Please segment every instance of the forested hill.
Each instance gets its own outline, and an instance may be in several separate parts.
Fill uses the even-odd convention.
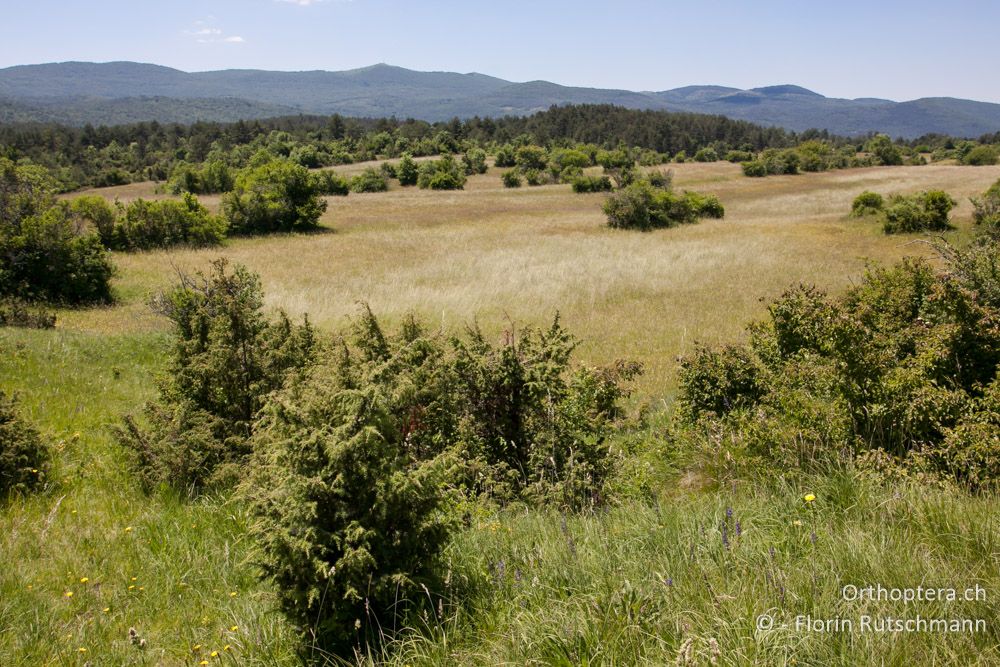
[[[785,85],[743,90],[718,86],[692,86],[657,92],[571,87],[544,81],[517,83],[477,73],[420,72],[383,64],[347,71],[282,72],[258,70],[230,70],[190,73],[156,65],[127,62],[99,63],[70,62],[0,68],[0,122],[51,122],[73,125],[126,123],[156,120],[162,122],[225,121],[264,118],[282,114],[337,114],[356,117],[399,117],[436,121],[452,118],[524,116],[558,105],[610,104],[631,109],[664,110],[706,113],[799,131],[817,127],[846,137],[876,132],[909,138],[932,133],[972,137],[1000,130],[1000,105],[952,98],[926,98],[905,102],[868,98],[855,100],[828,98],[799,86]]]

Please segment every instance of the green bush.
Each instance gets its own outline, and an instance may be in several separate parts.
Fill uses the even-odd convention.
[[[420,166],[417,185],[422,189],[443,190],[450,190],[463,189],[467,179],[463,171],[451,155],[446,155],[438,160],[425,162]]]
[[[498,148],[496,153],[495,164],[496,167],[501,168],[513,167],[517,166],[516,151],[512,145],[507,144]]]
[[[289,375],[313,362],[317,343],[308,321],[296,326],[281,312],[274,321],[268,321],[263,314],[263,297],[258,278],[239,265],[229,274],[225,260],[215,261],[210,276],[183,277],[181,284],[156,302],[158,310],[170,319],[175,337],[168,373],[160,383],[160,400],[146,406],[143,423],[128,415],[118,433],[120,441],[133,453],[132,467],[147,490],[164,484],[195,493],[206,487],[226,487],[236,480],[250,451],[249,439],[255,419],[268,394],[281,387]]]
[[[34,305],[15,297],[0,297],[0,326],[41,329],[53,329],[57,320],[55,314],[39,306]]]
[[[546,173],[543,171],[535,169],[527,169],[523,171],[525,180],[529,186],[539,186],[547,183],[548,179]]]
[[[517,148],[515,155],[515,165],[523,171],[534,170],[542,170],[546,169],[548,162],[548,156],[547,152],[543,147],[535,145],[528,145]]]
[[[749,151],[733,150],[727,152],[724,159],[729,162],[734,163],[750,162],[754,160],[755,154]]]
[[[998,158],[998,152],[995,147],[988,145],[981,145],[973,148],[962,158],[962,163],[966,165],[975,166],[987,166],[997,164]]]
[[[417,184],[419,173],[419,169],[417,164],[409,153],[404,153],[396,169],[397,177],[401,186],[411,186]]]
[[[939,191],[930,191],[908,196],[895,195],[890,198],[884,212],[885,219],[882,227],[886,234],[919,232],[924,231],[939,231],[952,228],[947,214],[958,203],[946,193]]]
[[[869,191],[864,191],[855,198],[852,203],[851,217],[862,217],[881,213],[884,209],[885,201],[881,194]]]
[[[0,501],[11,494],[28,492],[40,486],[45,481],[49,457],[48,449],[35,428],[18,415],[15,400],[0,390]]]
[[[502,181],[505,188],[517,188],[522,186],[522,179],[517,169],[510,169],[502,174]]]
[[[148,201],[139,198],[127,204],[122,215],[116,222],[107,247],[114,249],[131,251],[167,247],[175,245],[206,246],[219,244],[225,238],[226,224],[222,218],[210,214],[192,193],[185,192],[181,201],[171,200]]]
[[[353,177],[350,182],[350,191],[357,193],[371,193],[384,192],[388,190],[388,181],[386,175],[381,171],[375,168],[369,167],[359,174]]]
[[[228,192],[234,187],[234,178],[232,172],[227,164],[220,160],[209,160],[199,167],[183,162],[174,167],[168,185],[168,190],[175,195],[185,192],[196,194],[207,194]]]
[[[70,200],[70,207],[72,214],[85,225],[90,225],[98,234],[104,246],[108,248],[113,247],[115,235],[115,228],[118,221],[118,211],[105,198],[95,195],[84,195]]]
[[[317,194],[328,196],[347,196],[350,191],[350,183],[344,178],[338,175],[332,170],[327,169],[312,173],[313,187]]]
[[[645,180],[651,185],[657,188],[669,190],[672,189],[673,181],[673,170],[662,171],[657,169],[649,171],[645,176]]]
[[[981,231],[994,237],[1000,236],[1000,180],[992,186],[980,197],[971,198],[974,210],[973,217],[975,223]]]
[[[398,338],[386,339],[372,319],[366,318],[359,324],[354,343],[344,345],[275,397],[263,414],[254,439],[254,454],[241,495],[255,519],[250,526],[263,574],[274,583],[284,612],[326,645],[343,646],[360,635],[367,637],[392,626],[394,616],[404,617],[409,601],[421,599],[423,585],[435,590],[436,561],[454,525],[453,514],[447,511],[453,459],[439,436],[453,431],[456,409],[438,344],[415,325],[408,325]]]
[[[714,162],[719,160],[718,154],[714,148],[708,147],[700,149],[696,152],[693,159],[697,162]]]
[[[741,167],[744,175],[748,177],[764,177],[768,175],[767,168],[762,162],[756,160],[752,161],[746,161],[741,163]]]
[[[584,175],[578,177],[572,181],[572,192],[579,193],[608,192],[612,191],[613,187],[609,176],[590,176]]]
[[[669,190],[655,188],[645,181],[639,181],[612,195],[605,203],[603,209],[608,219],[608,224],[611,228],[649,230],[696,222],[699,217],[721,217],[724,212],[717,198],[689,192],[679,195]]]
[[[478,148],[472,148],[463,155],[462,160],[465,175],[482,174],[486,173],[488,169],[486,152]]]
[[[73,304],[111,301],[110,281],[115,269],[97,233],[77,223],[69,204],[54,200],[55,185],[44,169],[31,165],[19,165],[5,158],[0,158],[0,296],[12,296],[27,300],[45,300]]]
[[[306,168],[285,160],[272,160],[260,165],[249,167],[239,172],[232,192],[224,196],[222,203],[223,211],[231,234],[248,234],[295,231],[316,228],[321,215],[326,209],[326,202],[321,199],[314,180]]]
[[[885,166],[898,165],[903,165],[903,158],[900,150],[887,135],[879,134],[872,138],[865,146],[865,151],[871,154],[875,160],[876,164]]]
[[[927,263],[909,260],[891,269],[871,269],[861,283],[836,300],[806,286],[790,290],[769,306],[767,319],[750,327],[750,343],[715,351],[702,349],[682,363],[679,420],[675,436],[693,447],[707,469],[718,469],[720,461],[737,461],[747,469],[766,474],[777,467],[790,474],[834,463],[841,465],[857,456],[888,456],[920,473],[942,476],[976,491],[995,489],[1000,452],[997,438],[1000,356],[1000,277],[997,246],[988,243],[949,253],[949,270],[937,274]],[[741,474],[731,466],[719,474]]]
[[[713,195],[706,195],[691,191],[685,191],[684,196],[693,210],[695,217],[700,218],[705,218],[722,219],[725,214],[725,210],[719,199]]]
[[[292,619],[322,639],[341,645],[390,625],[392,616],[424,599],[423,586],[435,589],[435,564],[455,521],[450,498],[459,489],[504,501],[518,499],[576,507],[596,503],[612,466],[605,438],[620,415],[618,403],[626,395],[622,385],[639,371],[634,364],[621,363],[607,369],[571,368],[568,363],[576,342],[555,321],[549,330],[508,333],[503,344],[493,347],[477,329],[447,341],[410,317],[393,336],[386,333],[367,307],[348,335],[309,372],[295,377],[271,399],[255,431],[253,460],[240,494],[256,517],[252,525],[260,568],[276,585],[282,606]]]

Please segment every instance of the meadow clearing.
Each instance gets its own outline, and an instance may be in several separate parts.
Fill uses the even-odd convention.
[[[449,331],[476,320],[488,331],[549,321],[556,310],[581,342],[578,358],[586,364],[635,359],[647,369],[636,385],[635,401],[668,411],[675,391],[676,360],[696,344],[736,340],[765,307],[761,302],[802,281],[836,293],[858,279],[869,261],[889,263],[907,255],[932,255],[917,235],[886,236],[875,222],[848,218],[852,198],[865,189],[885,194],[941,188],[959,200],[950,237],[959,243],[970,234],[969,199],[1000,178],[1000,167],[883,167],[754,179],[742,177],[738,164],[673,164],[675,186],[717,195],[726,207],[726,218],[644,234],[607,229],[597,195],[576,195],[565,185],[504,189],[496,170],[470,178],[464,191],[436,192],[407,188],[331,199],[317,233],[229,240],[220,248],[116,254],[118,303],[102,309],[60,310],[55,331],[0,330],[0,387],[19,394],[24,411],[58,447],[48,491],[11,502],[0,521],[0,664],[289,664],[298,660],[296,634],[246,560],[245,512],[225,496],[188,501],[165,494],[145,497],[131,478],[109,427],[153,396],[168,340],[166,322],[149,310],[148,299],[184,272],[203,270],[220,255],[260,273],[269,306],[308,317],[322,330],[338,330],[364,302],[389,323],[412,311]],[[690,490],[655,460],[662,452],[654,443],[630,465],[659,485],[656,503],[624,498],[605,513],[567,517],[545,510],[476,515],[447,551],[452,584],[431,616],[367,661],[400,664],[866,664],[876,654],[884,665],[1000,663],[1000,527],[997,501],[911,485],[887,491],[845,471],[814,481],[815,504],[802,505],[803,488],[787,485]],[[804,632],[793,627],[797,614],[822,617],[895,614],[989,619],[988,631],[976,634]],[[840,592],[843,585],[985,587],[986,599],[951,605],[938,601],[906,606],[886,601],[846,602]],[[153,183],[94,191],[113,200],[154,196]],[[651,425],[638,437],[657,444],[661,432]],[[777,622],[763,629],[756,619],[767,612]],[[348,175],[366,164],[337,170]]]

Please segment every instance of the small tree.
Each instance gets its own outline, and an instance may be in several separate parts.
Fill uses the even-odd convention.
[[[321,215],[326,209],[326,202],[320,198],[315,182],[306,168],[285,160],[272,160],[258,166],[242,170],[237,177],[234,190],[223,198],[222,207],[232,234],[248,234],[311,229],[317,226]]]
[[[463,171],[451,155],[445,155],[441,159],[425,162],[419,168],[418,185],[421,189],[448,190],[463,189],[467,179]]]
[[[401,186],[409,186],[416,185],[418,180],[419,172],[418,166],[409,153],[404,153],[396,169],[397,177]]]
[[[879,134],[872,138],[865,146],[865,150],[873,155],[877,164],[886,166],[903,165],[902,153],[887,135]]]
[[[384,192],[388,190],[388,180],[385,174],[379,170],[369,167],[352,179],[350,187],[352,192],[359,193],[371,193]]]
[[[136,454],[133,465],[147,489],[163,484],[194,491],[210,486],[226,486],[233,482],[250,450],[248,442],[254,421],[268,393],[280,388],[289,374],[312,363],[316,346],[315,334],[307,321],[297,327],[280,311],[275,321],[268,321],[263,314],[263,295],[258,278],[241,266],[228,273],[226,260],[215,261],[210,276],[182,277],[180,285],[156,301],[157,309],[172,321],[175,340],[168,374],[160,385],[160,400],[145,407],[146,427],[127,416],[119,439]]]

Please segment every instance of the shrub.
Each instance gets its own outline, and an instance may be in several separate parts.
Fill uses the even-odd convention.
[[[49,453],[37,430],[18,415],[15,400],[0,390],[0,501],[12,493],[24,493],[32,490],[45,482]]]
[[[105,198],[94,195],[84,195],[70,200],[70,208],[73,215],[84,224],[92,226],[99,236],[104,246],[109,248],[113,247],[115,229],[118,219],[118,214],[115,207],[108,203]]]
[[[851,216],[856,217],[862,217],[879,213],[884,210],[884,198],[880,194],[869,191],[864,191],[855,198],[852,203]]]
[[[723,213],[722,206],[715,197],[688,192],[679,195],[671,191],[654,188],[648,182],[640,181],[629,186],[611,196],[605,203],[603,209],[608,219],[608,225],[613,228],[648,230],[691,223],[704,216],[721,217]]]
[[[733,150],[727,152],[724,159],[732,163],[739,163],[754,161],[755,154],[749,151]]]
[[[306,168],[285,160],[272,160],[263,164],[245,169],[238,174],[233,191],[223,197],[222,206],[231,233],[238,234],[267,233],[281,231],[295,231],[314,228],[318,225],[319,218],[326,209],[326,202],[321,199],[314,180]]]
[[[871,153],[877,164],[886,166],[903,164],[902,154],[900,150],[887,135],[879,134],[872,138],[864,147],[867,152]]]
[[[502,180],[504,187],[509,188],[517,188],[522,186],[522,180],[520,174],[516,169],[511,169],[503,173]]]
[[[332,170],[328,169],[312,173],[313,187],[316,193],[320,195],[331,196],[347,196],[350,191],[350,183],[344,178],[338,175]]]
[[[384,192],[388,190],[388,181],[386,175],[381,171],[375,168],[369,167],[359,174],[353,177],[350,182],[350,188],[352,192],[359,193],[371,193]]]
[[[529,186],[539,186],[545,184],[548,180],[545,172],[535,169],[528,169],[524,171],[524,176],[525,180]]]
[[[998,150],[992,146],[986,145],[979,145],[969,151],[962,159],[962,163],[966,165],[977,166],[987,166],[997,164],[998,158]]]
[[[418,185],[421,189],[444,190],[450,190],[463,189],[467,179],[464,173],[452,156],[447,155],[437,160],[425,162],[419,168]]]
[[[545,149],[536,145],[528,145],[520,147],[516,150],[515,159],[516,166],[523,171],[534,170],[542,170],[546,169],[548,162],[548,156]]]
[[[220,217],[211,215],[192,193],[185,192],[181,201],[170,200],[150,201],[139,199],[130,202],[124,211],[124,215],[116,222],[107,247],[119,250],[139,250],[166,247],[182,244],[194,246],[205,246],[219,244],[225,238],[226,224]]]
[[[578,177],[572,181],[572,189],[574,193],[610,192],[613,188],[610,178],[607,176],[590,176],[584,175]]]
[[[225,260],[215,261],[210,276],[182,277],[181,285],[157,300],[156,307],[172,321],[175,340],[168,373],[160,385],[160,400],[145,407],[145,427],[129,415],[118,433],[120,441],[135,454],[133,465],[146,490],[164,484],[195,493],[206,487],[221,487],[233,484],[250,450],[248,442],[254,420],[268,394],[281,387],[288,375],[311,364],[317,347],[314,334],[308,321],[296,326],[280,311],[276,320],[268,322],[263,315],[263,297],[258,278],[239,265],[229,274]]]
[[[1000,272],[996,271],[998,248],[988,243],[948,254],[948,272],[937,274],[927,263],[909,260],[891,269],[871,269],[861,283],[836,300],[806,286],[790,290],[769,306],[767,320],[750,326],[750,343],[715,351],[701,349],[682,363],[678,437],[704,454],[706,467],[716,467],[719,460],[740,460],[767,472],[777,466],[792,473],[861,455],[894,457],[902,465],[949,478],[974,490],[994,489],[999,471],[996,430],[1000,392],[1000,328],[996,304],[1000,304]]]
[[[653,186],[661,189],[672,190],[673,178],[673,170],[667,170],[666,172],[659,170],[652,170],[646,174],[645,179]]]
[[[929,191],[920,194],[907,196],[895,195],[891,197],[884,211],[885,218],[883,228],[886,234],[926,231],[938,231],[952,228],[947,215],[957,202],[947,194],[941,191]]]
[[[44,170],[32,165],[18,165],[5,158],[0,158],[0,296],[12,296],[28,300],[46,300],[74,304],[111,301],[110,282],[114,269],[97,233],[83,228],[73,217],[70,205],[56,201],[53,194],[55,186]]]
[[[21,299],[14,297],[0,297],[0,326],[42,329],[49,329],[54,328],[56,321],[56,315],[48,310],[33,305]]]
[[[477,329],[447,341],[410,317],[393,336],[386,333],[367,307],[348,335],[308,373],[295,377],[271,400],[256,430],[250,475],[240,491],[255,517],[251,530],[258,546],[257,556],[265,576],[275,582],[285,613],[320,637],[341,645],[354,638],[359,618],[368,634],[389,626],[389,616],[423,598],[422,585],[433,588],[436,560],[455,521],[449,498],[457,486],[501,500],[520,499],[574,506],[596,502],[611,468],[605,438],[620,413],[617,404],[626,394],[621,385],[639,371],[635,365],[622,363],[607,369],[571,369],[568,362],[576,342],[555,322],[547,331],[525,330],[518,336],[508,333],[502,345],[492,346]]]
[[[401,186],[409,186],[416,185],[418,180],[419,170],[417,164],[409,153],[404,153],[396,169],[397,177]]]
[[[992,186],[980,197],[975,197],[971,199],[974,209],[973,218],[976,225],[980,228],[981,232],[996,237],[1000,231],[1000,180]]]
[[[452,458],[438,438],[454,429],[455,407],[437,343],[416,326],[408,326],[398,338],[385,338],[372,318],[365,317],[357,328],[355,344],[346,344],[276,396],[263,415],[254,440],[255,453],[241,495],[255,518],[250,531],[257,544],[257,560],[265,576],[274,582],[283,611],[326,644],[345,645],[361,630],[367,635],[391,626],[394,614],[401,615],[409,599],[420,597],[421,585],[434,589],[437,559],[455,522],[447,510]]]
[[[740,163],[744,175],[748,177],[764,177],[768,174],[766,166],[761,161],[748,161]]]
[[[462,158],[465,175],[482,174],[487,173],[488,167],[486,160],[487,156],[483,149],[476,148],[472,148],[465,153]]]
[[[684,196],[694,212],[695,217],[704,218],[722,219],[725,214],[724,208],[719,199],[713,195],[706,195],[690,191],[685,191]]]
[[[718,154],[714,148],[706,147],[697,151],[694,156],[694,161],[699,162],[714,162],[719,160]]]
[[[227,192],[233,189],[234,183],[234,177],[228,165],[220,160],[211,160],[203,164],[200,168],[184,162],[180,163],[173,169],[168,185],[168,190],[174,194],[189,192],[195,194],[206,194]]]
[[[513,167],[517,166],[516,155],[516,149],[511,145],[507,144],[499,147],[496,153],[495,166],[500,168]]]

